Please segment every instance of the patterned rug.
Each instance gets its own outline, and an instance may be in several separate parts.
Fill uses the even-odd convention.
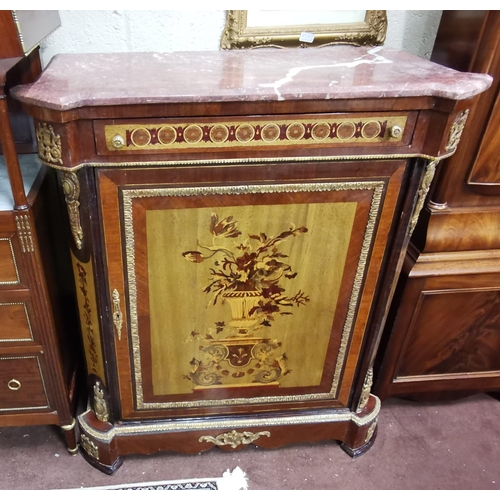
[[[87,488],[85,489],[114,490],[222,490],[227,491],[248,490],[246,474],[237,466],[232,472],[228,470],[224,472],[221,478],[212,478],[150,482],[127,484]]]

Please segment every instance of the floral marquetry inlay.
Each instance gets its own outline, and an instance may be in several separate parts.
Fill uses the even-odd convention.
[[[79,261],[72,253],[73,270],[76,287],[76,296],[78,304],[83,344],[87,370],[89,374],[93,374],[105,381],[104,366],[104,361],[102,355],[101,343],[99,325],[99,314],[98,316],[92,265],[90,261],[86,263]]]
[[[130,307],[129,320],[134,362],[137,409],[207,406],[218,404],[238,404],[238,398],[225,399],[225,391],[238,388],[255,393],[251,403],[335,398],[348,354],[348,347],[384,185],[381,181],[261,185],[215,186],[124,190],[123,197]],[[156,360],[162,358],[172,370],[167,379],[160,370],[145,371],[141,360],[144,350],[140,341],[138,307],[140,303],[136,270],[140,260],[135,251],[135,228],[147,224],[148,265],[152,268],[161,267],[165,272],[149,275],[151,354],[154,366],[160,366]],[[346,283],[347,298],[340,321],[338,356],[328,372],[329,380],[320,388],[324,371],[324,361],[330,335],[356,212],[364,214],[359,222],[360,236],[356,244],[357,263],[352,284]],[[216,205],[195,208],[172,208],[178,203],[197,196],[205,203],[216,201]],[[162,209],[148,210],[145,222],[143,213],[133,209],[140,204],[161,203]],[[267,201],[262,205],[242,206],[235,202],[244,196]],[[305,386],[319,388],[314,393],[291,395],[286,393]],[[309,326],[312,317],[322,334],[312,339]],[[289,199],[303,202],[284,204],[274,203],[284,192]],[[194,394],[188,402],[173,400],[179,394]],[[305,350],[310,368],[301,373]],[[334,237],[329,229],[332,219],[338,220]],[[167,350],[163,333],[166,329],[171,333]],[[172,235],[177,235],[177,241],[171,245]]]
[[[309,296],[300,289],[293,294],[287,293],[287,282],[292,281],[297,275],[288,262],[286,240],[294,239],[308,232],[307,226],[287,226],[278,234],[269,236],[264,233],[243,235],[232,215],[222,219],[216,213],[212,213],[210,221],[207,225],[207,236],[211,238],[211,242],[198,242],[198,250],[185,251],[181,254],[190,262],[197,264],[209,261],[211,266],[206,268],[207,280],[202,291],[211,297],[210,304],[214,306],[219,302],[228,304],[231,310],[231,319],[226,322],[223,316],[217,319],[215,331],[203,332],[192,331],[188,340],[203,340],[200,344],[200,359],[192,357],[190,373],[185,376],[197,386],[212,386],[216,384],[231,384],[248,375],[252,384],[264,384],[277,383],[281,377],[289,373],[286,354],[281,348],[282,342],[254,334],[264,327],[270,327],[279,316],[293,315],[294,309],[307,304]]]
[[[302,121],[285,120],[209,123],[132,124],[105,125],[106,148],[111,151],[123,150],[172,150],[186,148],[238,147],[244,144],[259,146],[301,144],[333,144],[345,142],[400,142],[401,135],[396,136],[390,132],[396,127],[404,130],[407,118],[403,116],[386,117],[344,118],[340,119],[309,119]]]
[[[94,328],[92,314],[92,306],[89,297],[87,282],[87,274],[85,268],[80,263],[76,263],[76,267],[78,274],[78,287],[83,298],[83,308],[82,306],[83,320],[85,327],[86,335],[88,346],[86,350],[87,360],[90,361],[90,366],[96,369],[99,359],[98,352],[95,340]]]

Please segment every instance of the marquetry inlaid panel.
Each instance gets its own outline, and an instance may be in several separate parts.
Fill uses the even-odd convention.
[[[88,373],[94,374],[101,378],[101,380],[105,380],[104,367],[104,361],[102,355],[102,349],[99,324],[99,317],[97,306],[93,268],[91,261],[85,263],[80,261],[71,253],[73,266],[73,270],[77,293],[76,291],[79,312],[84,350],[86,361],[86,365]]]
[[[231,207],[148,211],[147,224],[151,312],[151,349],[153,361],[153,391],[155,395],[187,393],[209,387],[266,385],[293,388],[320,384],[357,204],[353,202],[250,207]],[[333,220],[340,228],[333,237],[327,229]],[[311,318],[315,318],[315,330],[310,329]],[[165,342],[165,331],[169,331],[169,343]]]
[[[380,210],[384,182],[342,182],[173,189],[130,189],[123,192],[124,227],[130,310],[130,326],[138,409],[238,403],[238,397],[262,394],[254,402],[324,399],[335,399],[347,357],[346,348],[353,330],[355,311],[360,299],[360,284],[367,267],[374,226]],[[236,398],[226,398],[232,392]]]

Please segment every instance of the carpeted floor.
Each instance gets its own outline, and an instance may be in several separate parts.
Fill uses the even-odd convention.
[[[150,481],[219,477],[227,470],[232,470],[239,466],[247,474],[249,490],[347,490],[352,489],[401,490],[495,490],[500,489],[500,402],[486,395],[476,395],[453,402],[426,404],[394,399],[382,403],[377,440],[372,448],[366,455],[354,460],[347,456],[335,442],[296,445],[274,450],[266,450],[250,446],[241,451],[231,453],[215,448],[203,454],[191,456],[172,453],[160,453],[155,455],[126,457],[123,465],[114,476],[107,476],[91,467],[80,455],[70,456],[66,451],[57,429],[51,427],[0,428],[0,490],[27,489],[47,490],[52,489],[91,487]]]

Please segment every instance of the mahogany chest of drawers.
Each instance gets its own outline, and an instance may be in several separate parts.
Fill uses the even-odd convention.
[[[79,348],[73,287],[70,277],[71,267],[68,250],[60,245],[59,232],[52,222],[53,211],[58,194],[55,172],[41,164],[36,154],[17,155],[18,150],[29,151],[31,144],[16,144],[11,121],[23,124],[23,120],[11,120],[14,114],[19,117],[7,103],[7,89],[22,82],[33,82],[41,71],[38,51],[34,50],[28,57],[0,59],[0,138],[2,149],[0,157],[0,426],[58,425],[62,428],[69,452],[75,454],[78,450],[76,435],[75,404],[76,371]],[[0,33],[1,43],[9,41]],[[25,115],[24,123],[29,123],[29,117]]]

